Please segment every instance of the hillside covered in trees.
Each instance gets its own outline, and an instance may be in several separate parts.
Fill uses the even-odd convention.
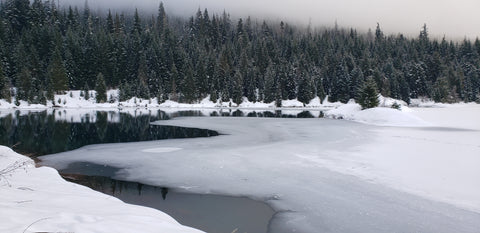
[[[322,99],[328,94],[330,101],[346,102],[356,96],[359,89],[370,76],[382,95],[404,100],[409,103],[410,98],[428,97],[440,102],[478,101],[480,97],[480,42],[478,38],[473,42],[466,39],[462,41],[433,40],[429,37],[426,24],[421,30],[418,37],[410,38],[400,35],[384,35],[378,24],[374,32],[359,33],[354,29],[317,29],[292,26],[282,22],[270,22],[253,20],[249,17],[232,20],[228,14],[210,14],[207,9],[201,10],[188,19],[169,17],[160,3],[157,15],[145,15],[134,9],[130,12],[113,12],[95,13],[87,7],[80,9],[64,6],[56,6],[54,1],[5,0],[0,7],[0,98],[9,99],[12,95],[32,103],[43,103],[53,99],[53,94],[70,89],[82,90],[95,89],[105,92],[106,88],[119,88],[122,101],[135,96],[143,98],[158,97],[161,102],[168,99],[190,103],[210,95],[211,100],[232,100],[238,104],[245,96],[251,101],[278,102],[283,99],[297,99],[305,103],[318,96]]]

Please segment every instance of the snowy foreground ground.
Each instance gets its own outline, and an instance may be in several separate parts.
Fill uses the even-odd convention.
[[[126,204],[115,198],[92,190],[85,187],[64,181],[54,169],[45,167],[36,168],[33,161],[21,155],[17,154],[8,148],[0,146],[0,232],[139,232],[201,232],[181,225],[168,215],[154,209]]]
[[[356,122],[328,119],[279,119],[203,117],[181,118],[156,122],[156,124],[215,129],[224,135],[211,138],[184,139],[118,144],[92,145],[73,151],[43,157],[44,164],[65,168],[71,162],[84,161],[123,168],[116,178],[175,188],[194,193],[224,194],[249,197],[266,202],[278,211],[270,225],[273,232],[477,232],[480,228],[480,126],[480,106],[473,104],[450,105],[433,108],[418,108],[399,110],[380,108],[360,112],[358,105],[348,104],[326,113],[327,117],[348,119]],[[10,199],[9,206],[12,212],[21,210],[11,207],[26,198]],[[79,220],[98,225],[97,218]],[[9,219],[15,219],[13,212]]]

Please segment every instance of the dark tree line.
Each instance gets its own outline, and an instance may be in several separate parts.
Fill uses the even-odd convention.
[[[418,37],[410,38],[400,35],[385,36],[378,24],[375,32],[359,33],[353,29],[334,29],[315,30],[292,26],[283,22],[271,23],[254,21],[250,17],[233,21],[228,14],[210,14],[206,8],[187,19],[168,17],[161,3],[156,15],[143,16],[136,10],[130,14],[117,12],[93,13],[87,6],[81,10],[72,7],[58,8],[53,1],[5,0],[0,7],[0,98],[10,98],[9,88],[16,87],[16,97],[34,103],[42,103],[67,89],[87,90],[94,87],[100,91],[106,88],[119,88],[122,101],[135,96],[143,98],[158,97],[161,102],[168,99],[186,102],[193,102],[209,95],[212,100],[232,100],[239,104],[245,96],[251,101],[276,102],[280,105],[282,99],[297,99],[305,103],[317,96],[323,99],[327,95],[334,101],[346,102],[355,97],[368,78],[374,80],[380,94],[409,102],[410,98],[429,97],[441,102],[478,101],[480,89],[480,42],[478,38],[473,42],[466,39],[460,42],[430,39],[426,25],[421,30]]]

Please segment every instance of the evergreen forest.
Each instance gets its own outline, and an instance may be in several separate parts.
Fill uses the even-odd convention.
[[[276,102],[280,106],[281,100],[294,99],[307,103],[316,96],[323,99],[328,95],[330,101],[345,102],[358,96],[361,88],[368,79],[375,83],[380,94],[409,102],[411,98],[431,98],[439,102],[480,101],[480,41],[467,39],[456,41],[430,38],[427,25],[419,25],[419,36],[385,35],[378,23],[375,30],[363,33],[350,29],[336,27],[328,28],[302,27],[278,21],[263,21],[248,17],[232,19],[227,12],[212,14],[206,9],[198,11],[188,18],[175,17],[168,15],[161,2],[155,14],[145,14],[135,8],[128,12],[118,12],[110,10],[93,12],[86,3],[83,8],[56,5],[56,1],[28,0],[4,0],[0,6],[0,99],[9,99],[13,96],[31,103],[44,103],[53,99],[53,95],[68,90],[98,90],[102,94],[97,101],[106,101],[105,89],[120,89],[120,100],[126,100],[132,97],[149,98],[157,97],[159,101],[172,100],[187,103],[192,103],[209,96],[212,101],[222,100],[240,103],[245,96],[251,101]]]

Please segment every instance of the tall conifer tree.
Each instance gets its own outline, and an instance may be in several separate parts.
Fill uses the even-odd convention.
[[[63,61],[61,57],[59,49],[58,48],[53,52],[52,56],[48,69],[48,75],[51,81],[52,88],[55,93],[59,94],[68,89],[67,82],[68,84],[68,79]]]
[[[99,103],[103,103],[107,101],[106,88],[105,80],[103,74],[101,73],[100,72],[97,76],[95,88],[96,94],[96,102]]]
[[[379,104],[378,93],[376,84],[375,80],[371,77],[369,77],[364,84],[360,89],[358,93],[356,101],[362,106],[362,109],[365,109],[377,107]]]

